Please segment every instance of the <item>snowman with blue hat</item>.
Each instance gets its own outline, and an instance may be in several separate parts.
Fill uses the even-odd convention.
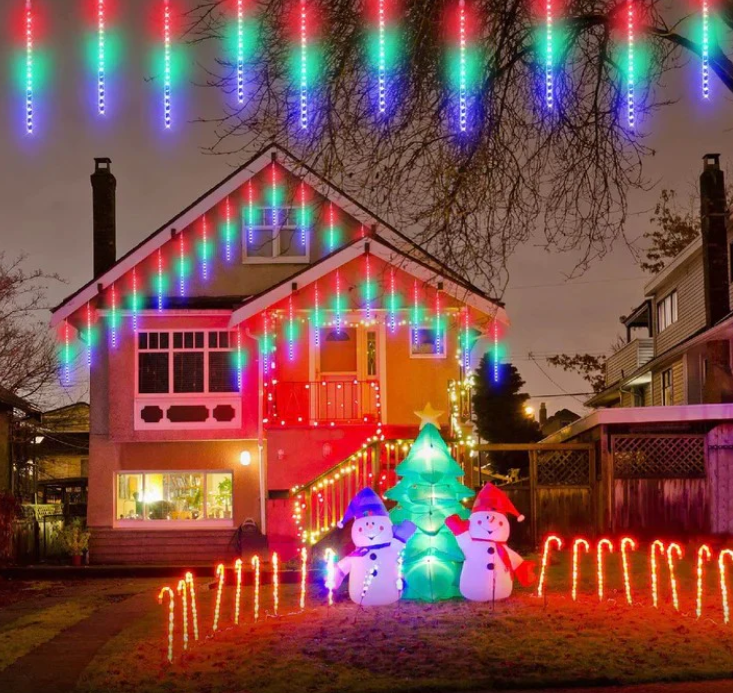
[[[353,602],[366,606],[389,605],[400,599],[404,586],[401,574],[401,554],[408,540],[416,530],[416,526],[407,520],[395,525],[391,522],[385,506],[378,494],[370,488],[364,488],[352,499],[342,519],[337,525],[341,528],[352,519],[351,537],[356,549],[337,563],[334,588],[338,588],[345,577],[349,575],[349,596]]]

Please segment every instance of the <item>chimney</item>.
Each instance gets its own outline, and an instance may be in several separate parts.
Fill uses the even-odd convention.
[[[545,402],[541,402],[539,410],[539,423],[540,427],[544,426],[547,421],[547,410]]]
[[[93,192],[93,266],[95,278],[103,274],[114,265],[116,258],[116,180],[111,171],[111,160],[105,157],[95,158],[95,172],[90,176]]]
[[[730,312],[728,272],[727,214],[724,174],[719,165],[720,154],[707,154],[703,157],[704,165],[700,179],[701,214],[706,320],[707,327],[711,327]]]

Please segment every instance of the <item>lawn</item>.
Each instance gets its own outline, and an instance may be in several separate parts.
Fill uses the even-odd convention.
[[[182,655],[178,612],[174,664],[166,663],[166,608],[156,606],[142,614],[137,623],[106,644],[85,672],[79,689],[86,693],[259,691],[265,693],[293,691],[344,692],[469,690],[542,686],[688,680],[733,677],[733,626],[723,624],[716,570],[709,564],[703,619],[695,618],[694,546],[690,548],[690,557],[679,569],[680,613],[675,612],[670,603],[669,580],[665,565],[660,580],[662,598],[659,609],[652,608],[646,555],[633,558],[634,605],[626,604],[618,556],[608,558],[606,601],[600,604],[595,592],[595,567],[592,557],[584,558],[582,588],[577,602],[571,601],[568,558],[565,554],[549,568],[546,599],[536,598],[530,590],[518,590],[511,600],[493,606],[457,600],[435,604],[402,602],[394,606],[361,610],[342,593],[333,607],[327,607],[324,594],[315,586],[310,590],[305,611],[299,611],[297,585],[282,586],[279,617],[264,614],[272,611],[270,586],[261,588],[261,620],[253,623],[251,588],[242,590],[243,618],[239,627],[232,624],[233,587],[226,587],[222,602],[222,628],[212,638],[211,629],[215,592],[199,584],[198,602],[202,639]]]

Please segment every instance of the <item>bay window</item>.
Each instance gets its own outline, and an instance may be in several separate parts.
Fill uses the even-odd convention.
[[[152,522],[173,521],[205,521],[217,520],[232,521],[233,483],[232,473],[227,471],[206,472],[200,471],[149,471],[117,474],[116,517],[118,521]]]

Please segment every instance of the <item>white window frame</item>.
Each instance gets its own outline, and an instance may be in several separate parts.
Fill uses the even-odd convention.
[[[255,224],[251,227],[253,231],[269,230],[273,232],[272,248],[273,252],[272,256],[249,256],[247,247],[248,235],[250,227],[247,222],[247,212],[246,208],[243,213],[244,219],[242,226],[242,264],[308,264],[310,260],[311,240],[311,229],[306,229],[305,240],[305,251],[303,255],[280,256],[280,236],[282,230],[291,231],[297,234],[303,230],[293,223],[279,225],[271,224]],[[294,206],[286,206],[274,208],[259,206],[255,208],[260,217],[275,208],[279,211],[287,211],[287,219],[293,219],[292,215],[296,213],[299,208]]]
[[[223,392],[210,392],[209,387],[209,352],[224,352],[234,354],[236,350],[236,332],[228,329],[169,329],[165,330],[147,329],[140,329],[135,337],[135,399],[157,399],[169,397],[182,398],[199,398],[203,396],[225,397],[230,396],[239,396],[239,392],[236,388],[232,390]],[[196,352],[204,351],[204,389],[200,392],[174,392],[174,353],[186,351]],[[139,389],[140,379],[139,353],[168,353],[168,380],[169,388],[168,392],[150,393],[141,393]],[[167,333],[169,337],[169,347],[165,349],[140,349],[138,335],[144,333]],[[173,348],[173,334],[178,332],[184,333],[191,332],[201,332],[205,335],[203,348],[191,347]],[[209,335],[213,332],[229,332],[230,344],[229,348],[209,347]]]
[[[678,321],[678,291],[675,289],[670,292],[662,299],[657,304],[657,331],[660,333]]]
[[[441,326],[441,353],[433,354],[417,354],[413,353],[413,348],[414,330],[430,330],[435,331],[436,329],[435,325],[426,324],[422,324],[416,327],[412,325],[409,326],[408,334],[409,340],[408,344],[409,356],[412,359],[447,359],[447,344],[446,340],[447,336],[447,331],[445,326]]]
[[[134,470],[120,470],[114,473],[114,526],[128,528],[143,528],[147,531],[154,528],[163,529],[177,529],[181,528],[196,529],[203,529],[215,527],[234,527],[234,473],[232,469],[150,469],[144,470],[136,469]],[[119,477],[123,475],[143,475],[143,496],[145,488],[145,476],[153,474],[201,474],[203,478],[202,493],[204,518],[199,520],[152,520],[145,517],[141,519],[119,519],[117,510],[119,486]],[[232,518],[212,519],[207,517],[208,507],[206,480],[208,474],[229,474],[232,480]]]

